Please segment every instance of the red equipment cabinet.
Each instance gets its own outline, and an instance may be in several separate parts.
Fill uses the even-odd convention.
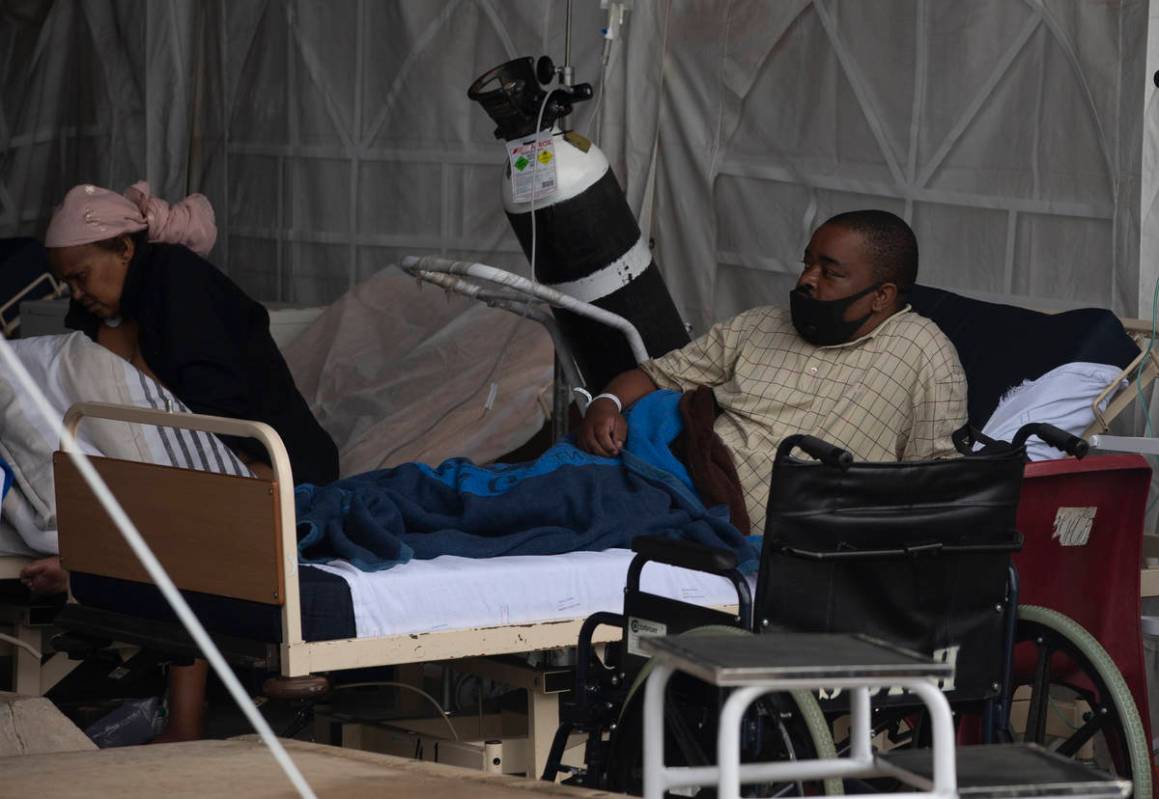
[[[1140,567],[1144,518],[1152,471],[1144,458],[1138,455],[1099,455],[1079,461],[1072,458],[1027,464],[1016,524],[1025,537],[1024,548],[1013,558],[1020,577],[1020,603],[1050,607],[1076,620],[1100,642],[1117,665],[1136,701],[1149,742],[1151,737],[1141,635]],[[1086,541],[1081,535],[1065,544],[1055,528],[1060,509],[1094,508],[1094,516]],[[1029,652],[1018,651],[1014,662],[1015,676],[1032,676],[1035,664]],[[1060,681],[1083,681],[1063,664],[1055,664],[1054,677]]]

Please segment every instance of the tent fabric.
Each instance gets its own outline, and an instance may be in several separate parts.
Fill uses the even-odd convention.
[[[594,0],[573,3],[571,60],[578,80],[592,82],[600,100],[578,106],[569,122],[604,148],[683,316],[695,332],[757,303],[784,304],[810,229],[831,214],[859,207],[886,207],[912,222],[922,248],[921,282],[983,299],[1053,310],[1095,305],[1126,316],[1150,317],[1159,270],[1159,108],[1151,76],[1159,67],[1159,2],[1062,0],[653,0],[635,3],[603,62],[606,14]],[[114,0],[9,0],[0,5],[0,237],[42,234],[54,204],[78,181],[122,189],[143,178],[168,200],[199,190],[213,201],[222,232],[211,258],[259,300],[326,304],[406,254],[444,254],[529,273],[498,199],[504,153],[485,114],[465,98],[471,80],[506,59],[543,53],[564,60],[565,0]]]
[[[551,398],[553,365],[551,337],[540,324],[425,285],[391,268],[368,278],[331,305],[317,320],[285,347],[284,354],[297,385],[318,420],[339,447],[340,475],[346,477],[414,461],[433,465],[458,455],[485,463],[515,450],[541,429]]]
[[[808,230],[831,213],[871,205],[895,210],[912,222],[923,246],[923,283],[1050,308],[1101,305],[1131,316],[1149,312],[1155,265],[1139,262],[1144,220],[1154,217],[1156,113],[1147,72],[1147,2],[888,0],[868,4],[851,0],[662,0],[634,5],[601,70],[603,12],[594,1],[574,4],[572,57],[578,79],[603,85],[598,131],[591,130],[596,104],[580,105],[570,122],[599,141],[656,246],[657,258],[684,317],[698,330],[757,301],[782,303]],[[166,198],[202,190],[215,203],[224,233],[213,258],[258,298],[312,304],[327,302],[405,253],[448,253],[527,271],[497,199],[503,156],[489,120],[464,97],[472,78],[510,57],[547,52],[562,61],[565,3],[533,0],[455,0],[404,2],[293,0],[101,0],[81,4],[20,0],[0,10],[0,236],[38,235],[66,187],[83,180],[121,189],[144,177]]]

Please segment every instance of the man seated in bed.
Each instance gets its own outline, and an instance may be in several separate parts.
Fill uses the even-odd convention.
[[[802,273],[790,295],[790,308],[757,307],[712,327],[705,335],[683,347],[617,376],[590,405],[577,438],[580,446],[594,455],[617,455],[626,439],[627,424],[621,410],[659,387],[687,390],[701,386],[711,387],[720,410],[714,428],[734,457],[753,533],[763,531],[773,457],[778,443],[790,433],[810,433],[846,449],[862,461],[917,460],[955,455],[950,434],[966,422],[966,380],[954,347],[933,322],[912,312],[903,298],[917,277],[918,252],[915,234],[901,218],[882,210],[866,210],[839,214],[818,227],[804,252]]]

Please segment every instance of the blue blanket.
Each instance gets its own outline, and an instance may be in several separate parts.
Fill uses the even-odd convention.
[[[668,391],[649,394],[629,411],[629,434],[623,454],[615,459],[587,454],[568,441],[558,443],[537,460],[525,464],[477,466],[464,459],[451,459],[434,468],[417,463],[355,476],[324,486],[300,485],[296,493],[300,561],[318,563],[341,558],[366,571],[382,570],[414,558],[427,559],[446,554],[474,557],[556,554],[573,551],[628,547],[635,535],[663,535],[736,551],[743,568],[755,569],[758,549],[728,522],[726,507],[704,508],[685,469],[667,447],[682,428],[678,407],[679,395]]]

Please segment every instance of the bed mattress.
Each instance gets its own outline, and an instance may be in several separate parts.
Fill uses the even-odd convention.
[[[300,568],[303,637],[308,641],[374,637],[575,619],[600,611],[621,611],[627,571],[634,554],[630,550],[614,549],[601,552],[577,552],[548,556],[512,556],[483,559],[444,556],[430,560],[414,560],[382,572],[362,572],[345,563]],[[209,631],[266,641],[280,641],[280,611],[277,607],[186,592],[192,607]],[[163,620],[174,618],[154,586],[81,574],[73,576],[72,591],[81,604]],[[724,577],[651,563],[643,569],[642,589],[656,594],[706,606],[736,604],[736,591]]]

